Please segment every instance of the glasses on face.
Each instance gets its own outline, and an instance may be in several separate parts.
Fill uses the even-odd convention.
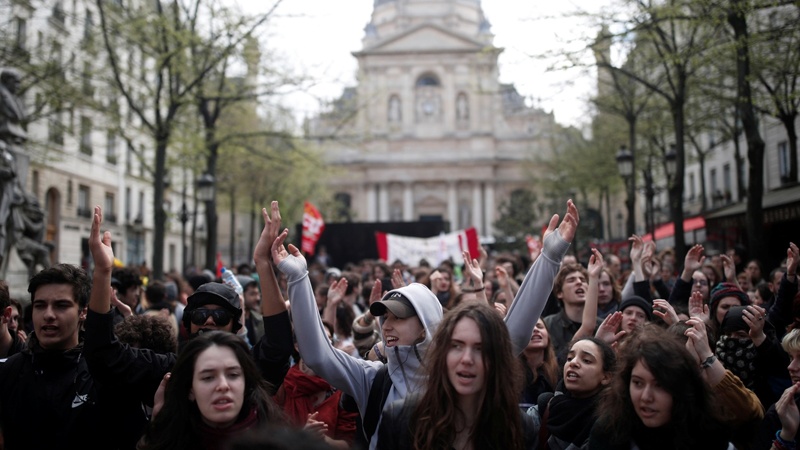
[[[223,309],[217,309],[213,310],[201,308],[202,309],[196,309],[191,312],[191,322],[199,326],[204,325],[209,317],[212,317],[212,319],[217,326],[225,326],[230,322],[232,317],[228,311]]]

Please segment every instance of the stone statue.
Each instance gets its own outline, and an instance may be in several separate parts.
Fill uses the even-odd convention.
[[[27,134],[24,128],[24,123],[26,116],[22,99],[17,95],[17,91],[20,80],[20,74],[16,69],[8,68],[2,68],[0,71],[0,139],[6,142],[12,152],[16,146],[22,146],[27,139]]]
[[[27,268],[28,276],[34,276],[37,265],[46,268],[50,266],[50,247],[43,242],[45,229],[44,212],[34,194],[26,193],[18,173],[15,155],[21,155],[27,136],[25,129],[26,116],[22,99],[18,96],[17,91],[21,77],[17,69],[3,68],[0,71],[0,252],[0,279],[6,279],[11,250],[15,249]]]
[[[466,95],[462,93],[458,95],[456,105],[457,119],[461,121],[468,120],[469,118],[469,107]]]

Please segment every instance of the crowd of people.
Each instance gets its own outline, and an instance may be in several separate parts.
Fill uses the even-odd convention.
[[[90,238],[91,270],[60,263],[31,277],[29,307],[10,298],[7,285],[0,281],[0,420],[3,448],[202,449],[296,448],[429,449],[795,449],[800,426],[800,298],[797,287],[798,247],[790,242],[782,264],[767,273],[758,261],[744,259],[741,249],[715,254],[695,244],[679,262],[672,251],[631,235],[630,268],[623,272],[620,257],[593,249],[584,265],[568,253],[580,219],[577,207],[569,200],[563,217],[554,214],[543,234],[541,251],[531,255],[463,253],[464,265],[366,261],[337,268],[324,259],[308,260],[287,238],[277,201],[261,211],[265,223],[250,263],[235,268],[241,293],[209,272],[171,273],[162,280],[145,280],[136,268],[116,267],[110,232],[102,232],[102,209],[94,209]]]

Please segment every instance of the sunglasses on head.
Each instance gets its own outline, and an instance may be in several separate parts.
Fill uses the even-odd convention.
[[[215,309],[213,310],[201,308],[200,309],[196,309],[191,312],[191,322],[199,326],[204,325],[209,317],[211,317],[217,326],[225,326],[230,322],[232,318],[229,312],[223,309]]]

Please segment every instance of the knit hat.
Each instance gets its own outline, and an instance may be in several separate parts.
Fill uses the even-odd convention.
[[[186,329],[190,331],[191,317],[191,312],[196,309],[208,304],[213,304],[221,306],[231,314],[233,319],[233,326],[232,331],[235,332],[242,326],[239,322],[242,312],[242,308],[239,296],[234,289],[223,283],[210,282],[202,285],[191,295],[187,298],[187,305],[184,311],[183,320]]]
[[[710,293],[709,311],[715,311],[719,303],[723,298],[730,297],[738,298],[742,306],[746,306],[750,304],[750,300],[747,294],[739,288],[737,284],[729,282],[725,282],[717,284]]]
[[[618,311],[623,311],[627,308],[631,306],[635,306],[641,308],[644,312],[647,317],[648,322],[652,320],[652,305],[650,302],[639,296],[634,295],[624,299],[619,306]]]
[[[256,279],[250,276],[246,275],[236,275],[236,277],[243,290],[245,290],[252,284],[256,284],[258,287],[258,283]]]
[[[726,313],[720,327],[721,334],[727,335],[737,331],[747,331],[750,329],[748,324],[743,320],[743,313],[746,309],[746,306],[732,306]]]

